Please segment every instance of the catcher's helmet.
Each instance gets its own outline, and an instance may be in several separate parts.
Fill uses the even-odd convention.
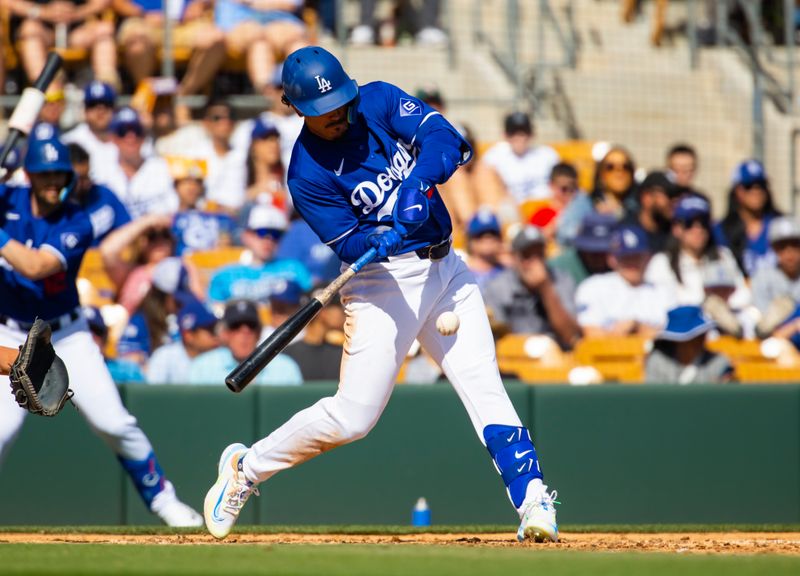
[[[323,48],[316,46],[300,48],[288,56],[283,64],[282,79],[285,100],[306,116],[321,116],[353,101],[358,95],[358,84],[347,75],[338,59]]]
[[[73,170],[68,150],[62,142],[56,138],[44,140],[37,140],[33,139],[29,141],[26,155],[24,161],[24,170],[29,173],[58,172],[65,172],[73,175]]]

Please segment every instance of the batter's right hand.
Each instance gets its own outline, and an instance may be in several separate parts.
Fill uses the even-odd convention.
[[[402,245],[403,239],[399,232],[393,228],[384,226],[379,226],[367,236],[368,243],[377,250],[377,258],[383,259],[396,254]]]

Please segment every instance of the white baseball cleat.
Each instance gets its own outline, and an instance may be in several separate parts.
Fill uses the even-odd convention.
[[[159,517],[167,526],[174,527],[201,527],[203,524],[203,516],[186,504],[176,499],[164,506],[156,513]]]
[[[204,506],[205,523],[210,533],[216,538],[220,539],[224,538],[229,534],[237,520],[242,508],[252,493],[258,494],[256,484],[247,480],[241,468],[241,461],[248,448],[239,442],[228,446],[222,453],[218,467],[218,478],[205,497]]]
[[[554,504],[558,495],[556,491],[549,493],[544,489],[522,505],[521,523],[517,533],[518,541],[522,542],[528,539],[538,542],[558,542],[558,529]]]
[[[151,504],[151,511],[159,517],[167,526],[174,527],[199,527],[203,525],[203,517],[191,507],[179,500],[176,495],[174,487],[167,479],[163,490],[156,495]]]

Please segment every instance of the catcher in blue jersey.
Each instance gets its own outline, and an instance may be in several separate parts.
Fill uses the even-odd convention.
[[[56,138],[43,140],[30,139],[23,166],[31,183],[29,187],[0,186],[0,347],[15,348],[23,344],[22,360],[16,366],[29,370],[36,364],[25,351],[32,345],[29,333],[43,334],[42,349],[56,354],[74,393],[72,401],[95,433],[109,445],[149,509],[170,526],[202,526],[201,516],[177,498],[173,485],[164,475],[149,440],[123,404],[80,308],[76,280],[83,256],[95,237],[89,214],[76,204],[66,201],[76,179],[67,148]],[[11,378],[0,376],[0,389],[11,387],[14,393],[0,393],[0,463],[7,453],[23,424],[28,411],[52,415],[60,409],[67,396],[58,396],[50,407],[32,409],[30,389],[27,394],[14,387],[17,376],[13,364],[9,370]],[[33,369],[31,380],[36,380],[37,369]]]
[[[473,154],[468,144],[441,114],[395,86],[380,81],[360,86],[346,74],[338,60],[323,48],[311,46],[288,55],[283,68],[284,103],[304,118],[304,127],[294,147],[287,179],[294,207],[318,235],[345,263],[352,263],[373,247],[379,256],[352,279],[341,292],[346,314],[344,350],[337,393],[298,413],[265,438],[248,447],[238,442],[227,447],[219,460],[217,481],[207,493],[204,509],[206,524],[213,536],[224,538],[231,530],[245,502],[258,485],[280,471],[303,462],[331,448],[362,438],[374,427],[391,394],[401,364],[415,338],[438,363],[458,393],[482,443],[486,446],[505,484],[510,500],[522,519],[517,538],[557,541],[558,531],[554,507],[555,493],[547,490],[529,431],[523,426],[504,389],[497,366],[494,344],[483,302],[474,277],[451,247],[452,224],[436,185],[444,182]],[[459,316],[461,329],[445,336],[436,329],[436,319],[448,310]]]

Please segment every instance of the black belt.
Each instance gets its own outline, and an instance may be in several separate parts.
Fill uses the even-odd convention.
[[[50,325],[52,331],[55,332],[71,324],[80,317],[80,312],[76,310],[71,311],[71,312],[45,322]],[[4,324],[12,328],[20,329],[20,331],[27,332],[32,328],[33,323],[23,322],[4,315],[0,315],[0,323]]]
[[[439,244],[430,245],[415,251],[418,257],[422,259],[439,260],[443,258],[449,254],[451,246],[451,241],[448,239]]]

